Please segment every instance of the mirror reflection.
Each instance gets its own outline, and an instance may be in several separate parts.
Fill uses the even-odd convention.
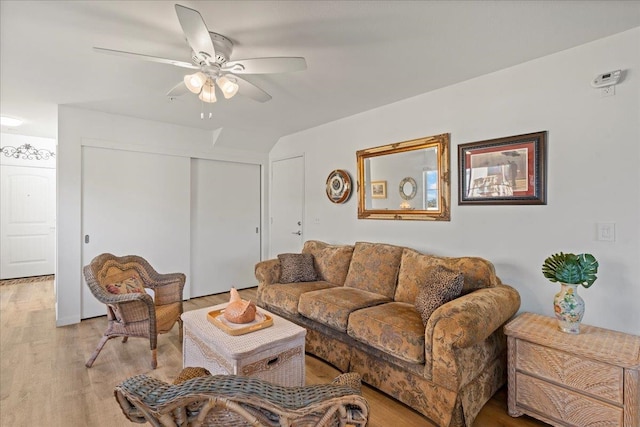
[[[409,219],[432,220],[449,220],[449,134],[435,136],[363,150],[357,151],[358,167],[358,184],[359,198],[358,217],[373,219]],[[385,191],[388,184],[391,191]]]
[[[405,177],[400,183],[399,192],[400,190],[400,196],[405,200],[412,200],[416,196],[417,192],[417,184],[414,179],[410,177]]]

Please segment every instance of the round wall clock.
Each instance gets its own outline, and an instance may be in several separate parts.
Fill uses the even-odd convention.
[[[331,172],[328,177],[326,183],[326,193],[330,201],[334,203],[343,203],[347,201],[351,195],[352,183],[349,174],[344,170],[337,169]]]

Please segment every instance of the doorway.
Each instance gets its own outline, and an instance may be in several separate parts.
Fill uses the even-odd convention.
[[[270,191],[271,196],[270,213],[271,232],[270,237],[270,258],[274,258],[281,253],[290,253],[300,252],[302,248],[304,227],[303,221],[304,201],[304,156],[300,156],[274,161],[271,164],[272,177]]]
[[[37,276],[53,275],[55,271],[56,188],[55,151],[55,140],[17,135],[2,134],[2,157],[0,161],[0,253],[0,280]]]

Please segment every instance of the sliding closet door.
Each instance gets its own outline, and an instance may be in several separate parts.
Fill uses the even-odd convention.
[[[228,291],[232,286],[239,289],[257,285],[254,275],[254,266],[260,259],[260,209],[261,203],[260,180],[260,166],[256,165],[199,159],[191,159],[191,296],[196,297]]]
[[[98,254],[108,252],[119,256],[131,254],[142,256],[160,273],[181,272],[187,274],[187,287],[189,282],[190,163],[190,158],[83,146],[82,157],[82,219],[83,265],[87,265]],[[94,298],[87,286],[82,284],[82,318],[105,315],[105,307]]]

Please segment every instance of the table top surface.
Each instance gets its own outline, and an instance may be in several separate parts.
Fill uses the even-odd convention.
[[[288,320],[260,308],[256,310],[272,317],[274,325],[242,335],[231,336],[210,322],[207,317],[209,312],[225,308],[229,303],[224,303],[215,306],[184,312],[182,317],[186,334],[192,332],[218,352],[225,354],[234,358],[264,350],[281,346],[281,345],[297,338],[304,338],[306,330]]]
[[[580,333],[575,335],[559,331],[556,318],[532,313],[523,313],[506,325],[504,329],[506,335],[548,347],[558,349],[574,355],[583,356],[610,363],[623,367],[635,369],[640,368],[640,336],[633,335],[589,325],[581,324]]]

